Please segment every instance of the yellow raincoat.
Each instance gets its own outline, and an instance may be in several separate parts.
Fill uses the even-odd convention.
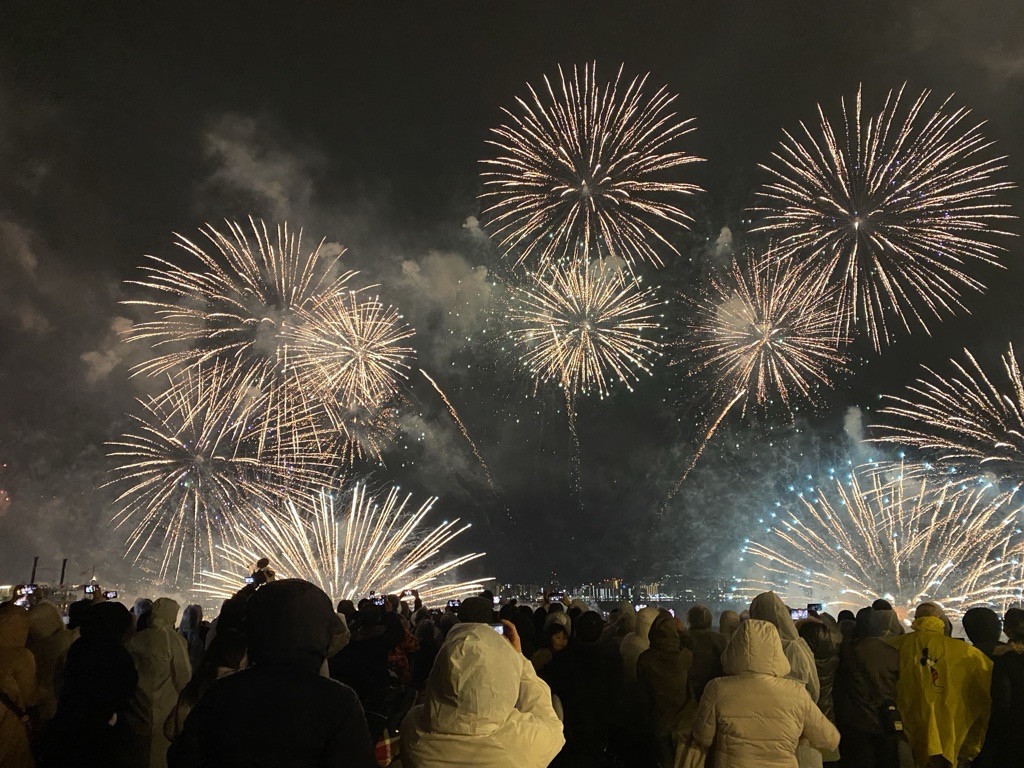
[[[900,653],[900,673],[897,690],[898,703],[907,736],[913,750],[916,764],[922,766],[927,764],[931,756],[941,755],[954,766],[960,759],[973,759],[981,750],[990,715],[992,663],[984,654],[966,643],[946,636],[942,619],[931,615],[914,620],[912,633],[885,639]]]

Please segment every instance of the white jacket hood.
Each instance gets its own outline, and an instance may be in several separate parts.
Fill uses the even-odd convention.
[[[738,675],[746,673],[754,673],[783,678],[790,674],[790,665],[785,655],[779,635],[775,627],[770,622],[752,619],[742,623],[734,634],[722,655],[723,668],[727,675]]]
[[[657,608],[647,607],[642,609],[637,613],[635,629],[624,637],[620,646],[620,653],[622,657],[626,676],[628,680],[635,680],[637,676],[637,663],[640,655],[650,647],[649,635],[650,629],[659,612]]]
[[[777,630],[781,640],[799,640],[799,634],[786,606],[774,592],[770,591],[756,596],[750,605],[750,618],[770,622]]]

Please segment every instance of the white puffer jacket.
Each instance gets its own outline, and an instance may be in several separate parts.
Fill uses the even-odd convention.
[[[841,735],[821,712],[802,684],[786,677],[791,672],[777,631],[771,623],[759,620],[750,620],[742,623],[722,655],[723,666],[727,676],[709,682],[699,703],[692,739],[703,748],[710,748],[714,743],[716,768],[798,768],[797,747],[802,737],[818,749],[837,749]]]
[[[428,680],[425,703],[412,709],[401,724],[402,765],[408,768],[545,768],[565,744],[562,725],[553,709],[551,692],[547,684],[538,678],[532,666],[507,640],[485,624],[458,624],[449,633],[437,656]]]
[[[626,679],[633,682],[637,679],[637,665],[640,655],[650,647],[649,632],[653,623],[659,612],[657,608],[651,607],[645,607],[637,613],[636,618],[635,629],[624,637],[620,646],[620,652],[623,662]]]

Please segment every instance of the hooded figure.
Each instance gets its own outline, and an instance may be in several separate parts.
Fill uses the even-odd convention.
[[[335,766],[370,768],[376,765],[364,714],[355,693],[348,687],[319,673],[340,620],[328,596],[315,585],[294,578],[266,583],[248,600],[245,626],[250,667],[212,681],[187,718],[182,733],[167,755],[171,768],[204,768],[208,766],[288,766],[292,768]]]
[[[56,712],[58,695],[68,650],[77,637],[77,633],[73,633],[66,628],[56,605],[47,601],[40,601],[33,606],[28,613],[30,624],[30,629],[27,647],[36,659],[36,675],[39,707],[38,712],[39,720],[44,723],[50,720]]]
[[[886,640],[899,651],[900,669],[898,688],[898,705],[917,764],[926,765],[931,757],[941,755],[954,766],[960,758],[969,760],[977,756],[982,746],[990,714],[990,692],[992,663],[982,652],[945,634],[945,622],[923,604],[913,624],[914,632]]]
[[[1009,642],[995,649],[992,685],[992,716],[985,742],[985,752],[991,754],[991,766],[1010,766],[1020,761],[1021,723],[1024,723],[1024,610],[1013,608],[1006,612],[1003,622],[1004,630]]]
[[[671,740],[674,749],[674,739],[683,733],[684,710],[691,699],[689,695],[688,679],[694,660],[694,654],[683,646],[673,617],[667,611],[658,613],[649,632],[650,647],[640,655],[638,662],[638,678],[649,704],[655,733],[663,742],[667,739]]]
[[[719,631],[728,642],[740,625],[740,620],[739,615],[735,612],[730,610],[726,610],[721,613],[719,621]]]
[[[622,601],[610,615],[608,625],[602,633],[599,643],[606,647],[612,648],[618,653],[623,639],[635,629],[636,617],[636,612],[628,601]]]
[[[0,702],[0,766],[7,768],[31,768],[33,763],[29,747],[26,723],[22,721],[26,709],[35,705],[37,696],[36,663],[32,654],[25,646],[30,632],[30,620],[27,611],[11,602],[0,606],[0,690],[7,701]]]
[[[1002,624],[999,617],[992,609],[985,607],[973,607],[966,611],[962,618],[962,625],[966,635],[972,644],[991,659],[997,647],[1001,646]]]
[[[427,684],[424,703],[411,709],[401,726],[402,764],[408,768],[427,768],[463,766],[471,768],[545,768],[564,745],[562,726],[554,711],[549,687],[535,675],[532,667],[504,636],[483,624],[460,624],[450,631],[437,656]]]
[[[637,664],[640,654],[650,647],[649,636],[650,629],[659,612],[657,608],[647,607],[637,611],[635,629],[624,638],[620,645],[620,654],[623,660],[624,673],[627,681],[635,681],[637,677]]]
[[[722,674],[721,656],[727,644],[726,638],[712,628],[712,616],[709,609],[702,605],[693,605],[687,613],[688,632],[683,638],[683,643],[693,654],[692,669],[689,678],[690,696],[695,702],[699,700],[708,681]]]
[[[810,619],[802,622],[798,630],[801,638],[808,644],[813,654],[820,687],[818,707],[831,723],[836,724],[834,701],[835,682],[839,665],[839,645],[841,638],[837,625],[833,634],[832,628],[823,621]],[[822,755],[825,762],[835,762],[839,760],[839,753],[829,752]],[[832,625],[836,626],[833,619]]]
[[[125,638],[133,623],[132,615],[124,605],[116,602],[101,602],[91,606],[81,618],[80,637],[69,648],[57,710],[46,732],[41,765],[64,766],[72,764],[79,768],[108,768],[121,765],[118,756],[126,750],[129,733],[125,724],[125,713],[130,699],[136,690],[138,679],[132,658],[124,646]]]
[[[899,653],[882,638],[886,632],[884,612],[867,607],[857,612],[855,637],[841,646],[835,698],[836,721],[842,736],[842,755],[844,764],[871,768],[896,765],[898,760],[898,736],[891,723],[882,718],[888,707],[896,704],[899,673]]]
[[[775,626],[781,640],[783,650],[790,665],[789,677],[802,683],[814,702],[817,703],[820,695],[820,685],[813,653],[805,641],[801,639],[787,607],[774,592],[766,592],[755,597],[751,604],[750,618],[767,621]],[[798,748],[798,763],[801,768],[819,768],[822,764],[822,754],[805,743]]]
[[[166,765],[166,754],[169,743],[164,733],[164,725],[177,703],[180,691],[186,686],[192,676],[186,641],[173,627],[180,607],[171,598],[159,598],[151,605],[149,626],[130,638],[126,646],[134,661],[140,681],[127,711],[128,724],[134,736],[130,758],[134,765],[161,768]]]
[[[715,744],[715,768],[795,768],[799,765],[796,755],[799,743],[803,741],[818,749],[835,750],[839,743],[839,732],[823,715],[800,682],[788,677],[791,671],[777,629],[769,622],[752,619],[741,624],[723,654],[724,676],[709,682],[698,707],[692,738],[697,746],[707,750]]]
[[[205,638],[207,627],[203,627],[203,615],[202,606],[195,604],[190,604],[184,609],[178,631],[186,641],[190,664],[193,671],[200,665],[205,647]]]

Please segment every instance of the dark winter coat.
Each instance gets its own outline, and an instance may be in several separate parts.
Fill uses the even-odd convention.
[[[1024,644],[1010,643],[995,649],[992,685],[992,713],[985,744],[987,753],[991,747],[992,765],[1007,766],[1016,764],[1020,761],[1024,744],[1024,662]]]
[[[212,682],[186,720],[183,731],[168,752],[169,768],[238,768],[260,768],[264,766],[366,768],[376,765],[364,715],[356,694],[349,687],[318,674],[339,621],[328,596],[315,586],[297,579],[267,583],[252,597],[247,606],[246,629],[250,667]]]
[[[856,639],[842,644],[836,688],[836,719],[841,731],[853,731],[870,734],[888,733],[888,727],[881,714],[887,706],[896,703],[900,667],[899,652],[881,638],[887,632],[886,619],[882,612],[866,607],[857,613]]]
[[[689,674],[689,684],[691,697],[695,700],[699,700],[707,683],[711,680],[724,674],[721,660],[721,656],[727,644],[727,640],[724,635],[711,629],[691,629],[683,638],[683,645],[693,653],[692,669]]]
[[[688,676],[693,663],[693,653],[682,646],[673,618],[667,612],[658,614],[649,632],[650,648],[640,655],[637,666],[639,680],[643,690],[647,695],[653,710],[655,730],[658,735],[670,735],[682,724],[685,706],[690,699],[688,691]]]

